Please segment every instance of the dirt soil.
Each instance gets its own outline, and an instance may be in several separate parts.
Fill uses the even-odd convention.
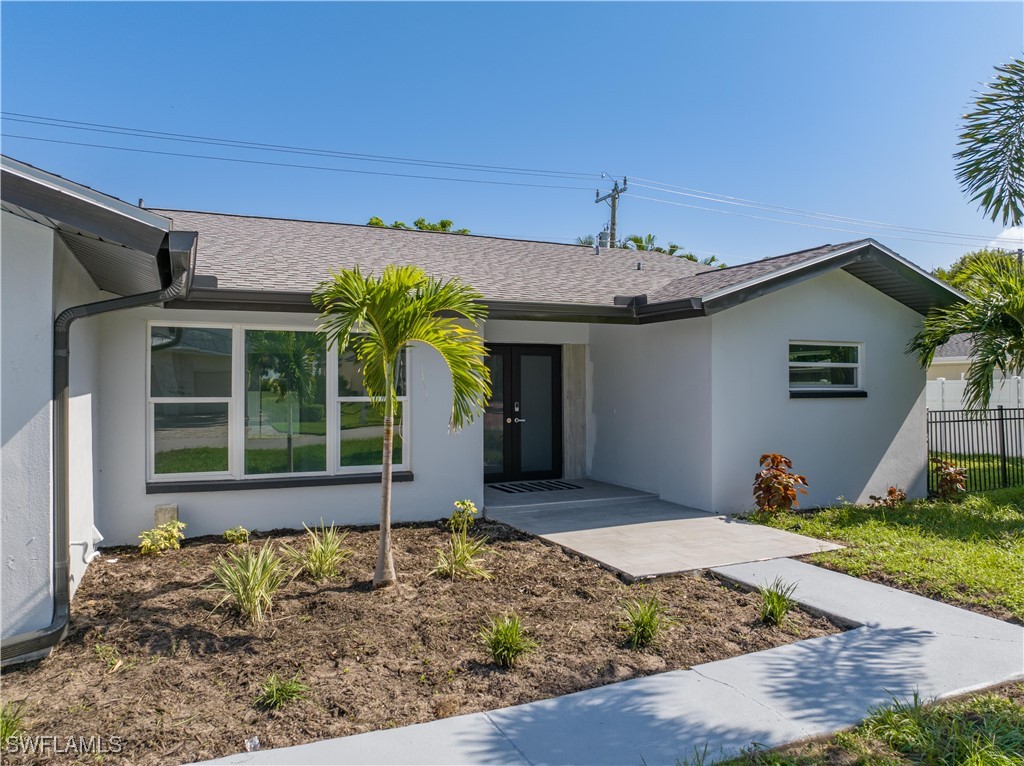
[[[369,587],[378,542],[376,529],[353,529],[346,543],[355,550],[341,577],[318,586],[298,578],[280,590],[269,622],[257,628],[241,621],[208,589],[212,563],[231,546],[216,537],[188,539],[180,550],[144,557],[131,548],[108,549],[88,570],[74,600],[70,635],[47,659],[7,669],[2,676],[2,701],[22,704],[24,733],[29,736],[121,738],[121,753],[106,753],[102,763],[185,763],[244,751],[247,738],[258,737],[261,750],[405,725],[548,698],[609,683],[726,658],[843,630],[828,620],[796,611],[782,630],[759,623],[756,597],[701,573],[660,578],[643,586],[627,586],[601,567],[500,524],[484,522],[473,530],[488,537],[492,549],[484,563],[494,575],[493,581],[452,581],[428,575],[448,535],[440,525],[406,525],[394,529],[395,561],[401,585],[376,592]],[[658,594],[677,621],[653,650],[638,653],[625,648],[619,624],[622,602],[637,592]],[[540,647],[512,671],[491,665],[477,635],[487,618],[511,610],[516,612]],[[272,673],[298,677],[311,688],[308,697],[271,712],[254,706],[259,682]],[[96,756],[74,753],[3,756],[5,763],[96,761]],[[302,543],[303,534],[281,530],[254,536],[254,544]]]

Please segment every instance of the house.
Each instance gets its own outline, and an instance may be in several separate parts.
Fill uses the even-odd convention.
[[[960,410],[965,408],[963,398],[966,386],[965,377],[971,361],[973,342],[969,332],[955,335],[937,349],[932,362],[927,369],[926,400],[927,408],[931,410]],[[1005,376],[996,369],[992,385],[990,407],[1002,406],[1012,408],[1024,408],[1024,380],[1019,376]]]
[[[889,249],[870,239],[801,251],[727,269],[710,269],[664,254],[318,222],[136,207],[6,157],[2,163],[3,521],[3,660],[42,654],[63,635],[71,596],[99,543],[131,544],[153,523],[155,506],[175,504],[191,535],[216,533],[240,523],[250,528],[299,527],[303,522],[376,523],[379,508],[380,420],[368,406],[358,368],[349,356],[321,343],[309,293],[333,268],[412,263],[439,277],[459,276],[482,292],[490,313],[484,328],[495,391],[486,415],[459,434],[449,434],[450,383],[442,360],[427,347],[407,351],[395,461],[394,516],[397,522],[440,518],[462,497],[482,504],[485,483],[587,477],[658,493],[663,499],[718,513],[749,509],[752,477],[762,452],[784,452],[811,481],[807,506],[862,499],[897,483],[913,495],[925,494],[925,373],[903,349],[929,308],[958,300],[958,295]],[[275,357],[303,358],[304,385],[290,384]]]

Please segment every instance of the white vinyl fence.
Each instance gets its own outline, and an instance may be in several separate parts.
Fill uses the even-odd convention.
[[[929,410],[960,410],[964,408],[963,397],[966,381],[957,379],[953,380],[939,379],[927,381],[926,405]],[[1024,382],[1020,376],[1005,379],[997,378],[993,383],[992,396],[989,407],[994,408],[1000,405],[1007,408],[1024,408]]]

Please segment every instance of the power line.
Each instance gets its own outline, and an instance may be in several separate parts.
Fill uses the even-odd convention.
[[[81,142],[4,133],[0,137],[59,144],[174,157],[211,160],[244,164],[356,174],[480,184],[535,188],[581,190],[590,191],[592,187],[540,184],[482,179],[435,176],[386,172],[303,164],[186,153]]]
[[[652,190],[724,204],[736,205],[795,215],[808,218],[869,227],[879,229],[888,229],[929,236],[951,237],[966,240],[991,241],[992,236],[965,234],[954,232],[905,226],[861,219],[833,214],[810,211],[767,203],[668,184],[647,179],[634,179],[634,185]],[[648,184],[641,183],[648,180]]]
[[[742,217],[782,224],[787,224],[819,229],[864,235],[870,233],[863,230],[833,227],[796,221],[790,221],[767,217],[748,214],[730,210],[724,210],[638,195],[631,195],[631,198],[692,209]],[[960,248],[972,246],[950,241],[928,240],[895,235],[886,235],[892,239],[960,247]]]
[[[304,147],[160,131],[62,119],[14,112],[2,111],[5,120],[44,127],[72,130],[95,132],[140,138],[228,147],[248,150],[350,159],[359,161],[420,166],[484,173],[527,175],[576,180],[602,179],[603,174],[548,170],[430,160],[383,155],[364,154],[335,150]]]

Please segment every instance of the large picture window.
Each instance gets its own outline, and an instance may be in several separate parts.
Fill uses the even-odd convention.
[[[148,437],[149,480],[230,479],[372,473],[381,470],[383,442],[383,417],[372,407],[363,382],[361,366],[353,353],[327,349],[323,334],[317,331],[243,326],[173,326],[153,323],[149,326]],[[408,469],[408,428],[407,357],[403,352],[397,371],[399,402],[395,418],[393,467]]]
[[[856,343],[834,342],[829,343],[794,341],[789,343],[789,386],[791,391],[814,390],[857,389],[861,384],[861,346]]]

